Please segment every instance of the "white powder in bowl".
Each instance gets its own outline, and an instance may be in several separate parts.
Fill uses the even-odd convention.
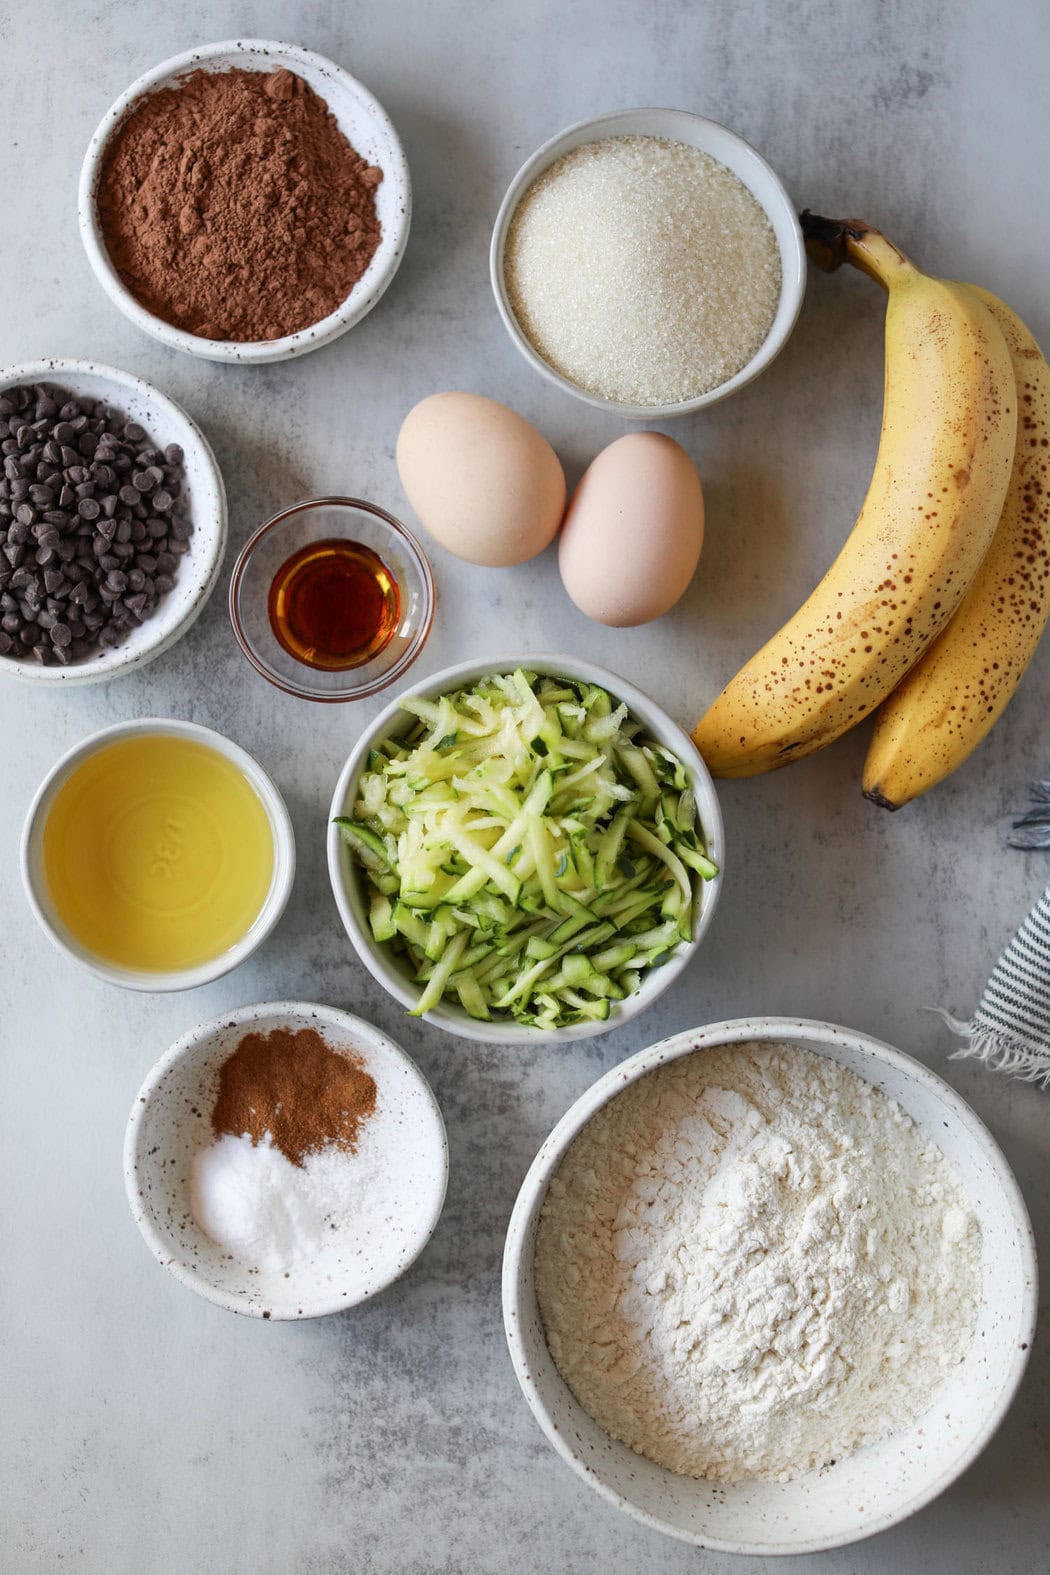
[[[361,1141],[355,1153],[331,1144],[305,1155],[302,1165],[294,1165],[267,1134],[255,1145],[249,1135],[224,1134],[194,1153],[191,1171],[191,1208],[197,1224],[221,1249],[242,1262],[269,1271],[287,1271],[317,1257],[333,1229],[350,1230],[372,1201],[368,1191],[377,1167],[371,1146]]]
[[[549,1189],[538,1232],[535,1266],[539,1306],[553,1360],[578,1401],[608,1433],[669,1470],[705,1478],[788,1480],[905,1426],[928,1408],[935,1391],[971,1345],[980,1287],[980,1229],[951,1165],[894,1100],[828,1058],[792,1047],[739,1046],[683,1056],[637,1081],[595,1115],[570,1147]]]
[[[686,144],[648,136],[626,136],[586,143],[558,160],[531,185],[516,208],[506,239],[504,273],[511,306],[525,335],[541,357],[565,377],[591,393],[622,403],[659,406],[695,398],[727,381],[750,361],[766,338],[777,309],[781,286],[780,250],[765,211],[744,184],[718,160]]]

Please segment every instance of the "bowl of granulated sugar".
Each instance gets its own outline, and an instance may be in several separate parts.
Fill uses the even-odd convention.
[[[577,1100],[543,1143],[522,1185],[508,1228],[503,1275],[504,1323],[513,1366],[533,1416],[560,1458],[605,1499],[650,1527],[705,1548],[755,1555],[808,1554],[857,1541],[903,1521],[956,1481],[993,1436],[1023,1378],[1039,1301],[1033,1235],[1021,1192],[993,1138],[958,1094],[920,1062],[862,1033],[811,1020],[756,1017],[711,1025],[658,1042],[609,1071]]]
[[[544,144],[517,173],[499,209],[491,244],[490,271],[497,307],[514,344],[534,368],[569,393],[632,420],[666,419],[714,404],[752,381],[775,359],[794,327],[803,299],[806,271],[804,244],[794,206],[775,172],[747,142],[716,122],[681,110],[637,109],[578,123]]]

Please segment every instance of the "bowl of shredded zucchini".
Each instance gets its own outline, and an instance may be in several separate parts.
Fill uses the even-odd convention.
[[[462,1037],[492,1042],[585,1037],[610,1030],[646,1008],[685,968],[713,917],[721,882],[723,827],[712,780],[687,735],[638,689],[612,673],[566,656],[505,657],[446,669],[389,705],[360,740],[343,769],[333,797],[328,838],[329,869],[336,902],[351,942],[374,977],[413,1014]]]

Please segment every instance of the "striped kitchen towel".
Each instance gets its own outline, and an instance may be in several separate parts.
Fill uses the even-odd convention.
[[[977,1057],[996,1069],[1047,1086],[1050,1082],[1050,890],[1049,886],[999,957],[971,1022],[962,1023],[943,1013],[950,1027],[966,1041],[953,1057]]]

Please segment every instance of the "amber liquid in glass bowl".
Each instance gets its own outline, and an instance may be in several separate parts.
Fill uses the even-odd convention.
[[[400,589],[392,572],[373,549],[352,540],[333,538],[306,544],[279,568],[270,587],[268,606],[270,624],[279,643],[293,658],[317,670],[338,671],[364,665],[385,648],[397,629],[401,608]]]

